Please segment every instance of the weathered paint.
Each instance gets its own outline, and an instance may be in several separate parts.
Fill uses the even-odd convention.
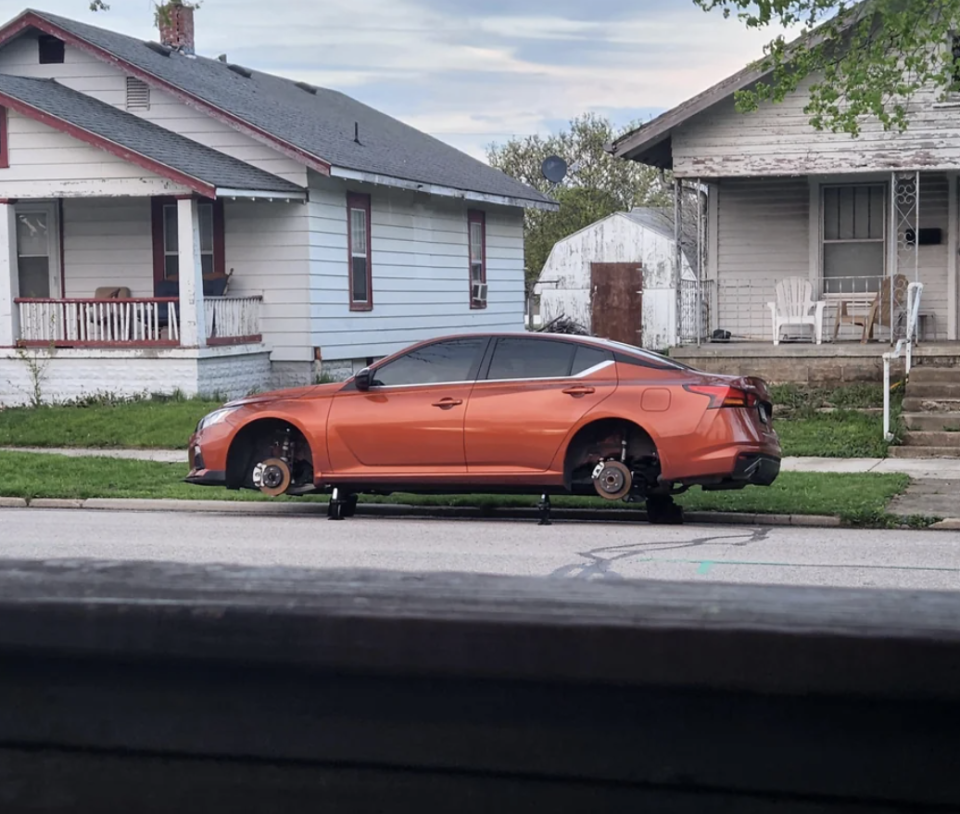
[[[313,176],[308,211],[310,234],[310,298],[314,345],[320,347],[324,359],[350,359],[387,355],[415,341],[449,333],[524,329],[523,217],[520,209],[484,205],[486,220],[488,307],[471,310],[467,234],[467,202],[400,190]],[[373,311],[350,313],[348,300],[346,190],[371,194]]]
[[[810,279],[817,293],[822,269],[820,253],[821,189],[822,183],[858,183],[864,176],[846,175],[823,178],[790,178],[724,179],[717,183],[717,223],[710,226],[717,234],[717,308],[711,319],[711,328],[730,331],[735,339],[772,340],[772,325],[767,303],[775,300],[775,286],[783,279],[794,276]],[[945,174],[921,174],[920,199],[920,222],[922,228],[941,228],[943,236],[942,244],[919,246],[919,280],[924,283],[922,312],[934,316],[938,336],[945,337],[951,311],[948,294],[948,184]],[[831,303],[825,311],[824,336],[832,335],[836,308]],[[841,338],[849,339],[853,335],[846,329]],[[871,179],[887,180],[888,176],[867,176]],[[912,279],[911,269],[900,269]]]
[[[932,89],[921,90],[908,102],[909,127],[903,134],[894,129],[885,133],[879,121],[865,121],[858,137],[817,130],[809,124],[809,116],[803,109],[808,101],[810,87],[817,77],[810,77],[780,103],[763,103],[757,111],[744,114],[736,112],[733,97],[728,97],[678,127],[672,134],[673,168],[677,176],[707,178],[772,176],[902,169],[955,169],[960,163],[960,133],[956,126],[960,102],[938,104],[938,92]]]
[[[676,336],[676,291],[674,283],[676,260],[676,244],[674,240],[640,224],[621,213],[616,213],[589,226],[555,244],[538,279],[536,291],[539,295],[542,321],[545,325],[562,314],[591,329],[590,264],[596,262],[626,263],[639,262],[643,269],[642,343],[646,348],[661,349],[674,345]],[[683,279],[696,279],[685,257],[683,267]]]

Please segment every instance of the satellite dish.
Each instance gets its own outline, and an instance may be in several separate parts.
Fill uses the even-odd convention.
[[[567,164],[560,156],[553,155],[544,160],[541,167],[541,171],[544,177],[552,183],[559,184],[565,178],[567,171]]]

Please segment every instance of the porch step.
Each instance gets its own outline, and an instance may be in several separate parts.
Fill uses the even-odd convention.
[[[955,383],[936,382],[918,383],[913,377],[913,372],[905,391],[906,397],[938,400],[943,399],[955,399],[960,400],[960,373]]]
[[[903,445],[914,447],[929,447],[956,448],[959,455],[960,453],[960,432],[936,431],[910,431],[904,434]]]
[[[960,367],[950,366],[926,365],[914,365],[911,369],[909,378],[910,386],[916,385],[939,384],[960,384]]]
[[[903,400],[902,410],[906,413],[929,413],[960,412],[960,397],[956,398],[939,398],[915,397],[910,395],[906,395]]]
[[[952,459],[960,459],[960,448],[955,447],[891,446],[888,453],[891,458],[904,459],[935,459],[939,458]]]
[[[928,412],[924,413],[902,413],[901,416],[908,431],[922,431],[933,432],[955,430],[960,430],[960,412]]]

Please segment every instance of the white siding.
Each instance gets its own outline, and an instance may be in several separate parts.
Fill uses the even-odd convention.
[[[9,168],[0,169],[0,197],[21,199],[92,196],[185,194],[188,190],[99,149],[8,110]]]
[[[643,269],[642,343],[644,347],[662,349],[672,345],[676,336],[676,291],[673,281],[676,257],[674,240],[639,224],[623,214],[616,214],[595,223],[555,244],[540,275],[540,305],[543,324],[564,315],[577,321],[589,330],[591,326],[591,262],[639,262]],[[685,258],[684,263],[684,278],[694,278]]]
[[[129,112],[259,168],[302,185],[306,186],[306,169],[272,148],[201,112],[178,101],[163,91],[150,89],[150,109],[136,109]],[[68,45],[65,49],[64,64],[39,64],[36,37],[26,35],[0,49],[0,72],[23,76],[55,78],[64,85],[122,109],[126,109],[126,74],[120,69]]]
[[[919,220],[921,228],[940,228],[942,236],[940,245],[926,245],[918,247],[919,280],[924,286],[921,302],[921,312],[936,314],[936,328],[940,339],[946,338],[950,314],[948,296],[948,201],[949,187],[947,177],[941,174],[921,175]],[[898,270],[911,280],[915,279],[912,263]]]
[[[810,277],[809,239],[809,188],[807,179],[784,179],[724,180],[718,184],[718,245],[717,270],[719,286],[717,315],[711,327],[732,332],[734,338],[771,338],[770,317],[766,304],[775,299],[775,284],[789,276]]]
[[[677,175],[689,177],[767,176],[865,171],[869,170],[955,168],[960,162],[960,132],[955,128],[960,105],[950,107],[936,106],[936,92],[926,91],[917,94],[910,104],[910,127],[902,134],[895,129],[885,133],[879,122],[865,122],[860,137],[816,131],[808,122],[809,116],[803,110],[814,78],[810,78],[779,104],[765,103],[755,112],[744,114],[736,112],[733,98],[725,99],[679,127],[672,136],[673,165]]]
[[[484,309],[470,309],[466,203],[381,187],[350,185],[353,191],[371,193],[373,311],[349,312],[347,251],[346,186],[337,180],[314,177],[311,186],[310,217],[311,311],[313,322],[313,344],[321,348],[324,360],[376,357],[394,352],[415,341],[461,331],[524,330],[523,216],[520,209],[486,206],[488,306]]]
[[[225,201],[225,268],[234,271],[228,295],[262,295],[261,328],[264,343],[272,350],[271,360],[276,361],[308,362],[313,359],[310,325],[308,245],[308,222],[306,205],[265,202]]]
[[[92,297],[97,287],[105,286],[127,286],[135,297],[153,297],[153,260],[150,200],[144,198],[131,200],[103,199],[65,200],[63,208],[63,235],[65,296],[79,298]]]

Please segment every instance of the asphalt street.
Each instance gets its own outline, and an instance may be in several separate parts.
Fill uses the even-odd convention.
[[[652,526],[646,523],[562,522],[541,528],[535,521],[454,520],[358,517],[335,523],[316,516],[269,516],[196,513],[96,511],[63,509],[1,509],[0,514],[0,558],[83,558],[343,568],[373,568],[409,571],[460,571],[583,579],[653,579],[832,586],[922,589],[960,589],[960,532],[844,530],[812,528],[687,525],[676,527]]]

